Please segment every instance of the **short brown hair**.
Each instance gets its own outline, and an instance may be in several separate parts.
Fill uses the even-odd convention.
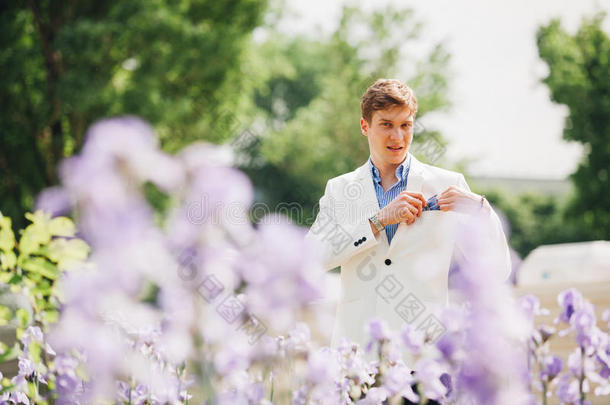
[[[414,116],[417,112],[417,100],[414,91],[408,86],[399,80],[393,79],[378,79],[375,83],[370,86],[362,96],[361,103],[362,117],[370,124],[374,111],[383,110],[393,106],[407,106]]]

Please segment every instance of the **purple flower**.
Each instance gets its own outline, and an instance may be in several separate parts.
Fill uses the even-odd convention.
[[[556,333],[556,329],[550,326],[542,324],[543,325],[539,325],[536,329],[537,341],[540,343],[545,343],[552,336]]]
[[[389,368],[385,371],[383,387],[387,390],[389,396],[399,395],[407,399],[412,402],[419,402],[419,395],[415,394],[412,388],[412,384],[416,381],[412,374],[412,370],[402,363],[399,363],[394,366]]]
[[[441,353],[444,359],[451,362],[458,360],[456,355],[460,352],[461,344],[461,338],[460,334],[456,333],[445,333],[436,343],[436,347]]]
[[[388,394],[384,387],[373,387],[368,390],[364,399],[362,399],[357,403],[360,405],[380,405],[388,398]]]
[[[136,117],[122,117],[98,121],[88,129],[82,155],[86,157],[88,163],[102,167],[110,167],[142,182],[151,181],[165,191],[169,191],[175,188],[182,180],[182,170],[179,164],[171,157],[161,152],[158,148],[158,142],[151,127],[147,123]]]
[[[36,210],[41,210],[49,214],[53,217],[67,214],[70,210],[71,204],[69,195],[65,189],[58,186],[45,188],[38,196],[36,200],[35,207]]]
[[[266,222],[259,226],[257,238],[245,249],[235,264],[235,270],[247,284],[245,293],[248,309],[254,314],[268,321],[275,330],[286,330],[295,323],[297,315],[315,301],[325,296],[326,280],[324,271],[315,258],[310,242],[306,241],[304,231],[286,223],[286,217],[274,216],[265,216]]]
[[[411,325],[405,325],[402,330],[400,334],[402,341],[406,347],[412,354],[417,355],[419,354],[424,344],[424,336],[422,332],[415,330]]]
[[[420,383],[423,386],[422,393],[427,399],[439,400],[447,394],[448,389],[441,380],[441,376],[445,374],[445,371],[438,362],[432,359],[428,359],[424,358],[417,361],[415,368],[415,377]]]
[[[308,393],[307,386],[302,386],[298,389],[293,391],[292,394],[292,400],[291,404],[294,405],[306,405],[307,403],[307,397]]]
[[[542,361],[542,368],[540,372],[540,378],[547,381],[551,381],[561,372],[563,365],[562,359],[556,356],[550,355],[545,357]]]
[[[22,404],[29,405],[30,403],[29,399],[26,394],[27,393],[21,392],[11,392],[9,397],[9,401],[15,404]]]
[[[533,319],[534,316],[543,315],[548,315],[549,311],[541,307],[539,298],[532,294],[528,294],[520,298],[519,303],[524,312],[529,319]]]
[[[446,396],[449,397],[453,392],[453,388],[452,379],[451,375],[447,373],[443,373],[440,377],[440,380],[447,390]]]
[[[583,300],[582,295],[576,288],[571,288],[562,292],[558,296],[558,301],[560,308],[560,314],[556,321],[556,322],[570,323],[571,318],[575,311],[582,307]]]
[[[605,310],[604,311],[601,317],[602,321],[607,322],[607,328],[610,329],[610,308]]]
[[[71,356],[64,354],[58,354],[53,361],[54,365],[55,371],[59,374],[75,375],[75,371],[78,365],[78,360]]]
[[[21,340],[21,341],[27,348],[31,342],[35,342],[40,344],[43,343],[43,334],[41,329],[37,326],[29,326],[23,334]]]
[[[57,390],[63,395],[66,393],[73,393],[79,385],[81,381],[76,377],[65,374],[63,375],[58,375],[56,381]]]
[[[390,339],[390,332],[388,328],[387,323],[383,320],[375,319],[371,319],[366,326],[366,333],[369,335],[371,340],[367,344],[365,350],[368,353],[376,343],[381,343],[386,340]]]
[[[327,348],[323,348],[321,349],[309,354],[307,366],[308,366],[307,379],[311,384],[322,384],[338,380],[340,376],[340,371],[339,364],[335,361],[333,353]]]
[[[562,403],[574,403],[580,400],[579,383],[578,379],[574,379],[568,374],[564,374],[559,378],[557,388],[557,395]]]
[[[378,341],[386,339],[389,339],[389,330],[385,321],[377,319],[374,319],[369,321],[367,329],[368,329],[368,333],[372,339]]]
[[[27,379],[34,374],[35,370],[35,369],[34,365],[32,361],[26,358],[19,358],[18,366],[19,372],[19,376],[21,376]]]
[[[575,348],[568,357],[567,364],[569,370],[573,376],[580,376],[581,372],[582,364],[582,356],[580,348]]]
[[[576,341],[580,347],[588,348],[592,345],[598,330],[596,326],[596,318],[593,305],[587,302],[584,302],[581,308],[575,311],[571,319],[571,323],[576,332]]]

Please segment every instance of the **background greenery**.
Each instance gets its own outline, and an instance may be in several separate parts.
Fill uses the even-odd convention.
[[[416,91],[420,103],[419,122],[425,122],[425,114],[450,108],[448,92],[452,78],[449,66],[450,56],[441,43],[430,48],[423,56],[410,52],[418,42],[421,24],[409,9],[389,8],[367,15],[357,7],[344,7],[339,26],[331,35],[285,37],[273,29],[282,12],[282,2],[262,0],[204,0],[80,1],[32,0],[0,4],[0,210],[20,228],[25,225],[24,212],[32,210],[37,192],[57,182],[57,162],[79,150],[87,127],[100,117],[135,113],[154,124],[164,149],[173,152],[195,140],[229,144],[237,151],[239,166],[249,174],[256,187],[257,200],[275,206],[281,203],[300,203],[306,210],[293,220],[308,226],[327,179],[358,167],[368,156],[367,143],[358,130],[360,95],[377,77],[397,77],[408,82]],[[610,200],[608,172],[610,165],[610,40],[602,28],[604,13],[584,21],[576,35],[568,34],[556,20],[540,28],[536,38],[541,59],[550,66],[546,80],[553,101],[568,106],[570,113],[565,125],[564,139],[585,144],[585,155],[573,179],[576,192],[564,199],[541,195],[515,195],[508,190],[482,190],[506,215],[512,226],[511,244],[523,256],[540,244],[610,238]],[[429,148],[442,151],[446,144],[438,130],[418,125],[414,144],[418,157],[446,167],[446,162]]]

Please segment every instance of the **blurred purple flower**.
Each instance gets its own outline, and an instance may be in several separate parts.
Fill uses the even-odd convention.
[[[559,378],[556,393],[559,399],[564,403],[575,403],[580,400],[579,384],[578,380],[573,378],[568,374],[564,374]]]
[[[573,376],[580,376],[583,363],[582,362],[581,348],[577,348],[572,351],[568,357],[567,364],[569,370]]]
[[[381,387],[371,387],[366,393],[366,397],[357,402],[360,405],[381,405],[388,397],[388,393],[385,388]]]
[[[402,341],[406,347],[412,354],[417,355],[419,354],[424,344],[424,336],[422,332],[417,330],[410,325],[405,325],[400,333]]]
[[[380,344],[389,339],[390,337],[390,333],[389,329],[385,320],[376,319],[372,319],[367,322],[366,328],[366,332],[370,339],[365,348],[365,352],[370,352],[374,345],[378,343]]]
[[[438,400],[442,399],[446,395],[448,390],[441,380],[441,376],[445,374],[445,370],[435,359],[424,358],[417,361],[415,365],[415,377],[420,384],[421,394],[429,399]]]
[[[71,203],[69,195],[64,188],[57,186],[44,189],[40,192],[36,199],[35,208],[37,210],[42,210],[49,214],[53,217],[68,214],[71,208]]]
[[[558,296],[558,303],[560,307],[560,312],[559,316],[556,320],[556,324],[558,322],[570,323],[571,318],[575,311],[582,307],[583,300],[582,295],[578,290],[574,288],[569,289],[561,292]]]
[[[328,383],[332,383],[340,378],[340,366],[335,360],[333,352],[326,348],[322,348],[309,354],[307,361],[307,380],[311,383],[315,385]]]
[[[31,342],[35,342],[41,344],[42,344],[44,339],[42,331],[39,326],[29,326],[25,331],[21,337],[21,341],[27,349]]]
[[[35,370],[35,369],[34,365],[32,361],[26,358],[20,358],[18,362],[18,364],[19,376],[28,379],[34,374]]]
[[[528,319],[533,320],[534,316],[544,315],[548,315],[549,311],[541,307],[539,298],[531,294],[527,294],[519,299],[519,303],[524,312],[528,318]]]
[[[287,223],[285,218],[278,215],[265,216],[265,221],[259,226],[256,239],[243,252],[235,264],[235,270],[247,284],[245,294],[248,310],[270,324],[272,328],[282,331],[294,326],[296,316],[316,300],[324,297],[326,287],[323,269],[315,258],[311,244],[305,240],[305,231]]]
[[[596,320],[594,308],[591,304],[585,302],[582,307],[573,314],[572,322],[573,326],[576,331],[576,341],[579,346],[587,348],[593,343],[594,335],[597,331],[596,324]]]
[[[542,368],[540,372],[540,378],[544,380],[549,381],[553,380],[562,370],[563,364],[562,359],[556,356],[551,355],[543,357],[545,358],[542,361]]]
[[[604,310],[601,317],[602,321],[607,323],[607,328],[610,329],[610,308],[605,310]]]
[[[389,367],[385,372],[383,386],[391,397],[398,395],[407,399],[412,402],[419,402],[419,396],[412,390],[412,384],[416,381],[412,374],[412,370],[403,363],[399,362],[395,366]]]

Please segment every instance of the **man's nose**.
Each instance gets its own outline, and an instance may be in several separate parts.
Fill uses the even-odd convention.
[[[402,138],[402,136],[401,132],[399,128],[395,128],[391,131],[390,138],[394,140],[398,140]]]

